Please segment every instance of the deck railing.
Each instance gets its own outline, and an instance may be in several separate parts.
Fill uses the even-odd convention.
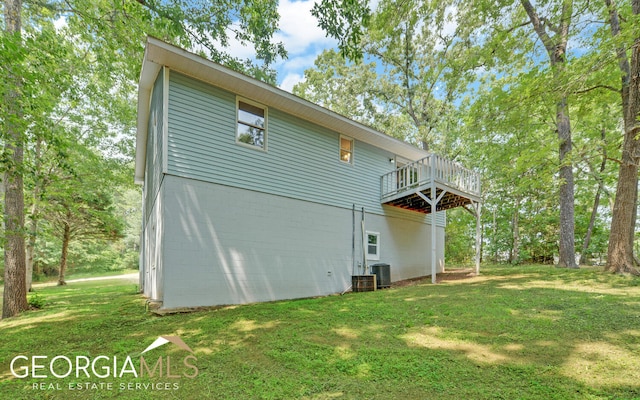
[[[480,175],[472,170],[466,168],[455,162],[433,154],[422,159],[403,166],[383,175],[381,179],[381,194],[383,200],[402,192],[428,184],[434,179],[437,181],[462,192],[480,196]]]

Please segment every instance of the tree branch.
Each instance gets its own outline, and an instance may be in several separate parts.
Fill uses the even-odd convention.
[[[574,92],[574,94],[582,94],[595,90],[600,89],[604,89],[612,91],[616,93],[621,93],[620,89],[609,85],[597,85],[592,87]]]
[[[542,41],[546,49],[551,56],[552,52],[553,54],[554,46],[553,42],[548,34],[545,29],[544,24],[538,15],[535,9],[529,0],[521,0],[521,3],[527,14],[532,24],[533,24],[534,30],[538,36]]]

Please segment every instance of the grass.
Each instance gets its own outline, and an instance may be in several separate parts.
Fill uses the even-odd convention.
[[[77,283],[62,287],[44,287],[39,291],[47,300],[46,308],[0,322],[0,397],[15,399],[121,398],[140,399],[163,398],[264,399],[640,399],[640,279],[610,275],[589,269],[567,270],[537,266],[485,268],[481,277],[432,285],[426,282],[382,291],[250,305],[159,317],[146,313],[144,299],[135,292],[135,285],[115,280]],[[140,352],[161,335],[177,335],[196,352],[198,373],[194,379],[161,377],[72,378],[20,379],[13,377],[8,366],[15,355],[117,356],[122,361],[129,354],[137,365]],[[148,354],[168,355],[178,362],[188,353],[174,346],[167,346]],[[113,382],[113,389],[69,390],[69,384],[104,383]],[[168,390],[148,387],[148,383],[175,384]],[[34,389],[33,383],[56,384],[61,386]]]
[[[120,269],[122,270],[100,271],[87,271],[71,272],[65,276],[65,280],[68,281],[78,279],[83,279],[87,278],[100,277],[113,276],[125,274],[137,273],[140,272],[136,269]],[[57,275],[52,277],[48,277],[47,279],[39,280],[33,283],[35,285],[46,283],[57,283],[58,279]]]
[[[98,277],[112,276],[126,274],[137,273],[140,271],[137,269],[118,269],[120,270],[100,271],[78,271],[80,272],[73,271],[65,275],[65,280],[67,281],[71,280]],[[46,284],[57,283],[58,279],[58,276],[51,276],[47,277],[43,276],[33,281],[33,284],[36,288],[40,285]],[[0,274],[0,285],[4,285],[2,274]]]

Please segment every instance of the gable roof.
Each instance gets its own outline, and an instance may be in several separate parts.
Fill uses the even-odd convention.
[[[146,44],[138,91],[138,112],[136,142],[135,173],[135,183],[142,183],[144,179],[146,156],[147,130],[151,93],[155,79],[162,66],[166,66],[170,69],[241,96],[264,104],[336,132],[347,135],[357,140],[386,150],[409,160],[418,160],[431,154],[399,140],[278,88],[228,68],[155,38],[149,37]]]

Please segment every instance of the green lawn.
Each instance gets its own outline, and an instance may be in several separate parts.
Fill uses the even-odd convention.
[[[62,287],[43,287],[39,292],[49,303],[43,310],[29,312],[17,318],[0,321],[0,399],[131,398],[222,399],[640,399],[640,279],[609,275],[591,269],[565,270],[550,267],[526,266],[522,267],[487,267],[480,277],[431,285],[427,280],[410,286],[374,292],[233,307],[159,317],[145,311],[145,300],[135,292],[136,285],[113,280],[77,283]],[[130,372],[120,377],[81,377],[54,378],[46,368],[38,371],[49,378],[14,378],[8,365],[15,356],[85,356],[92,361],[101,354],[122,361],[130,355],[137,371],[141,352],[160,335],[178,335],[195,353],[196,378],[159,376],[134,377]],[[145,353],[146,359],[170,358],[176,375],[188,370],[181,363],[188,352],[172,344]],[[113,387],[76,389],[81,385],[109,384]],[[59,375],[65,365],[57,363]]]

